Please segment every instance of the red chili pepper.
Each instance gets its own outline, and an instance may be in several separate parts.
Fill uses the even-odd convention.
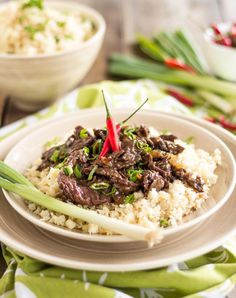
[[[184,95],[180,93],[175,90],[171,89],[168,89],[166,90],[167,94],[168,94],[172,96],[185,105],[189,106],[193,106],[194,104],[192,100]]]
[[[118,151],[120,150],[119,141],[118,132],[117,134],[116,126],[110,114],[105,97],[104,91],[103,93],[103,97],[106,110],[106,114],[107,114],[106,118],[106,122],[108,134],[109,141],[113,152]]]
[[[125,123],[135,114],[139,111],[148,100],[148,97],[135,111],[124,120],[120,123],[116,124],[117,135],[118,133],[119,135],[121,128],[121,126]],[[109,137],[107,136],[104,142],[103,146],[102,151],[101,151],[99,156],[102,157],[106,155],[110,150],[110,144]]]
[[[167,67],[177,69],[186,71],[192,73],[196,73],[196,71],[191,67],[173,58],[168,58],[164,60],[164,63]]]
[[[216,43],[222,45],[229,47],[233,46],[232,45],[232,41],[230,37],[226,36],[215,40]]]
[[[236,38],[236,25],[235,23],[232,27],[231,32],[231,36],[234,38]]]
[[[221,35],[221,31],[220,30],[216,24],[212,24],[211,27],[216,35]]]
[[[219,118],[219,122],[221,125],[223,127],[230,130],[236,131],[236,123],[233,123],[225,119],[224,115],[221,115]]]

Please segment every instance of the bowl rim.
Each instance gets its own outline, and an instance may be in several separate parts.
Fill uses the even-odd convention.
[[[203,33],[203,37],[206,44],[207,44],[213,48],[218,49],[222,51],[226,51],[231,52],[231,53],[236,51],[236,48],[232,47],[229,47],[215,43],[212,39],[211,33],[212,31],[211,27],[208,26],[204,31]],[[229,28],[233,23],[234,22],[221,22],[216,24],[219,26],[224,26]]]
[[[53,53],[37,54],[32,56],[28,56],[25,54],[10,54],[0,53],[0,59],[13,60],[31,60],[44,59],[62,57],[68,55],[74,54],[78,51],[90,46],[100,39],[103,39],[106,29],[106,23],[103,16],[98,11],[91,7],[87,5],[79,3],[74,0],[53,0],[49,1],[45,1],[45,5],[51,7],[66,6],[70,9],[74,6],[75,7],[82,12],[88,15],[91,20],[95,21],[97,26],[97,30],[92,36],[92,37],[82,43],[72,47],[73,48],[62,51]],[[0,4],[0,9],[5,6],[9,5],[9,2],[5,2]]]
[[[214,138],[217,142],[221,144],[224,148],[231,160],[233,164],[233,173],[231,181],[230,186],[225,193],[224,197],[211,208],[206,212],[190,220],[179,225],[162,230],[163,237],[173,234],[181,232],[188,228],[192,227],[197,224],[201,223],[216,212],[226,203],[230,196],[235,186],[236,178],[236,164],[233,155],[227,145],[211,132],[197,124],[193,123],[186,119],[177,119],[174,114],[156,111],[154,111],[143,109],[145,110],[141,111],[147,113],[156,117],[158,114],[164,116],[171,118],[175,121],[180,121],[192,126],[200,130]],[[25,210],[16,200],[17,196],[13,195],[13,198],[7,191],[3,190],[4,195],[10,204],[20,215],[24,217],[31,222],[44,229],[57,234],[72,238],[90,241],[105,242],[124,242],[135,241],[123,235],[113,235],[109,236],[105,235],[95,234],[92,235],[78,231],[74,231],[63,228],[46,222],[40,221],[33,213],[28,210]],[[78,111],[60,118],[53,119],[43,126],[39,126],[20,141],[15,144],[11,149],[4,160],[8,161],[7,160],[9,156],[18,144],[24,142],[25,138],[29,137],[38,132],[42,129],[49,125],[54,125],[59,122],[64,121],[73,117],[77,117],[82,114],[89,115],[97,115],[99,111],[103,111],[103,109],[99,108],[97,109],[85,109],[81,111]],[[117,112],[123,113],[125,111],[122,109],[113,109]],[[22,198],[19,199],[23,200]]]

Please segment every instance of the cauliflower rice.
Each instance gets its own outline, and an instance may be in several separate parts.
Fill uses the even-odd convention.
[[[104,204],[97,206],[87,207],[78,205],[78,206],[91,209],[100,214],[119,219],[125,222],[151,228],[173,226],[180,224],[183,220],[185,216],[200,208],[202,204],[208,197],[209,189],[217,182],[217,176],[215,173],[217,166],[221,164],[221,154],[218,148],[211,154],[203,150],[195,148],[194,144],[188,144],[178,139],[175,141],[186,149],[178,155],[173,155],[171,161],[176,167],[185,169],[194,176],[200,176],[204,183],[204,192],[196,192],[191,188],[187,186],[179,180],[170,183],[169,189],[165,191],[157,191],[154,189],[150,190],[146,198],[141,191],[135,193],[135,201],[131,204]],[[86,233],[111,235],[113,233],[103,229],[96,225],[92,224],[47,210],[33,203],[26,202],[29,209],[40,217],[42,221],[50,223],[73,230],[78,230]],[[59,193],[59,187],[57,182],[57,178],[60,170],[55,168],[46,169],[42,171],[37,170],[38,165],[42,162],[40,158],[26,171],[25,176],[41,191],[53,197],[58,197]],[[153,134],[159,135],[160,134],[151,128]]]
[[[74,11],[64,11],[51,8],[43,8],[43,0],[33,1],[39,5],[30,6],[31,0],[26,0],[24,1],[12,1],[8,4],[0,8],[0,53],[9,54],[22,54],[30,56],[40,54],[48,54],[68,50],[89,39],[94,34],[96,30],[93,22],[78,12]]]

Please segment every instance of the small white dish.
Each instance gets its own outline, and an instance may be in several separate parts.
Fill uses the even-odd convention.
[[[45,6],[64,11],[77,11],[92,21],[96,27],[96,31],[92,37],[86,41],[68,50],[51,54],[43,54],[32,56],[13,54],[0,54],[0,69],[5,70],[0,73],[0,89],[3,94],[12,96],[16,106],[23,110],[33,111],[46,106],[77,86],[79,82],[83,79],[92,66],[97,56],[102,44],[104,38],[106,25],[104,19],[101,14],[89,6],[83,5],[75,1],[59,0],[45,1]],[[10,3],[8,2],[0,4],[0,9]]]
[[[205,57],[212,73],[224,79],[232,81],[236,81],[236,48],[223,46],[215,43],[213,37],[214,39],[214,34],[212,28],[207,28],[203,34],[204,40],[204,45],[203,43],[204,49]],[[218,23],[217,25],[222,32],[227,32],[232,24],[230,23]]]
[[[141,111],[133,117],[130,123],[143,123],[148,126],[152,126],[159,130],[167,129],[177,136],[181,139],[185,139],[190,136],[194,136],[196,147],[201,148],[209,152],[213,152],[216,147],[222,152],[222,165],[218,171],[218,183],[212,187],[209,199],[203,204],[201,208],[190,216],[186,217],[185,222],[177,227],[171,227],[163,230],[163,236],[172,235],[199,223],[213,214],[228,200],[235,186],[236,178],[234,157],[225,144],[218,138],[208,131],[192,123],[173,116],[162,113],[147,111]],[[85,110],[80,112],[65,116],[59,119],[55,119],[27,136],[14,146],[5,159],[6,163],[22,173],[38,158],[41,156],[43,145],[49,140],[57,136],[62,137],[77,125],[80,124],[86,127],[102,127],[105,122],[100,120],[105,118],[104,109],[97,109],[95,110]],[[107,242],[126,242],[131,240],[123,236],[115,236],[91,235],[70,230],[53,225],[42,221],[34,214],[28,210],[24,201],[19,197],[4,191],[5,196],[14,209],[34,224],[42,228],[57,234],[72,238],[90,241]],[[113,115],[118,122],[127,117],[130,111],[113,110]]]

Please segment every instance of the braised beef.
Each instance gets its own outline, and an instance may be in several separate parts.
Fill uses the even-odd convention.
[[[91,206],[106,203],[115,203],[120,204],[126,202],[126,196],[140,190],[146,193],[153,188],[159,191],[168,189],[170,183],[177,179],[181,181],[198,192],[202,192],[204,184],[199,176],[195,178],[183,169],[176,169],[171,163],[171,155],[177,155],[185,149],[174,141],[178,138],[173,135],[161,135],[158,137],[150,137],[149,129],[142,125],[138,127],[132,127],[126,126],[122,127],[119,136],[120,145],[121,149],[117,152],[110,152],[102,157],[98,157],[107,135],[106,129],[93,129],[94,135],[92,135],[85,129],[81,125],[76,127],[73,134],[69,137],[63,145],[56,146],[43,153],[42,160],[39,170],[42,170],[48,167],[60,167],[60,172],[58,181],[61,192],[62,199],[71,201],[78,204]],[[66,175],[65,167],[70,167],[74,172],[69,176]]]

